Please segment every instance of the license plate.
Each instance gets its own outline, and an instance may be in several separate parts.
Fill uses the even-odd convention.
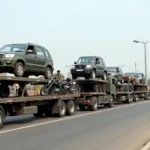
[[[82,69],[78,69],[75,71],[84,71]]]

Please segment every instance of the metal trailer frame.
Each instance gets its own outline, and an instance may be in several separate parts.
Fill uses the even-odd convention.
[[[90,110],[94,111],[98,109],[98,105],[103,105],[111,108],[112,107],[113,107],[115,95],[114,95],[110,93],[108,94],[106,91],[106,89],[108,81],[99,79],[91,79],[85,80],[86,79],[82,80],[76,80],[76,82],[78,85],[79,91],[81,96],[77,100],[78,105],[80,109],[81,110],[85,110],[87,106]]]
[[[117,96],[116,101],[119,102],[123,102],[127,103],[125,102],[130,103],[139,101],[142,97],[145,100],[149,100],[150,98],[150,91],[148,91],[148,86],[143,84],[134,84],[127,83],[123,84],[120,84],[116,86],[117,90]]]
[[[81,96],[79,95],[81,94],[73,94],[59,95],[55,95],[49,96],[51,95],[45,96],[29,96],[26,90],[26,86],[27,84],[34,85],[42,85],[46,84],[49,80],[42,79],[24,78],[20,77],[16,77],[0,76],[0,97],[1,95],[0,102],[0,128],[4,127],[3,126],[3,123],[6,116],[13,116],[22,115],[33,114],[37,117],[40,117],[44,115],[49,116],[53,114],[57,114],[57,116],[61,117],[67,115],[72,115],[74,114],[77,107],[76,99]],[[7,97],[8,95],[3,93],[10,93],[6,90],[9,90],[9,86],[13,86],[14,84],[18,84],[20,88],[19,89],[18,96],[14,97]]]

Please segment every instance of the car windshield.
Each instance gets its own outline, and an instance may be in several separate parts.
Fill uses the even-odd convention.
[[[93,57],[80,57],[77,62],[77,64],[88,63],[94,63],[95,62],[95,58]]]
[[[135,73],[135,75],[139,77],[143,77],[143,74],[141,73]]]
[[[110,72],[116,72],[117,70],[117,68],[115,67],[107,67],[107,70]]]
[[[26,44],[8,44],[10,45],[6,45],[1,48],[0,47],[0,52],[23,52],[25,50],[26,46]]]

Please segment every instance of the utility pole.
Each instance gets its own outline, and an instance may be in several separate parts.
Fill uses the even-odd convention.
[[[135,74],[137,71],[137,66],[135,61]]]

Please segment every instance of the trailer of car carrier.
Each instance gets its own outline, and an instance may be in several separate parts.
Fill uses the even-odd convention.
[[[84,110],[87,106],[90,110],[94,111],[97,110],[99,105],[105,105],[103,106],[113,107],[115,97],[116,97],[115,79],[111,76],[108,76],[107,79],[107,81],[98,79],[79,80],[76,80],[76,84],[78,85],[78,88],[80,92],[80,98],[77,99],[78,107],[79,105],[80,110]]]
[[[139,101],[139,99],[144,98],[142,99],[149,100],[150,98],[150,94],[148,90],[148,86],[143,84],[137,84],[127,83],[123,83],[125,84],[120,84],[116,85],[117,92],[116,95],[116,102],[125,102],[130,103]]]
[[[49,116],[53,114],[56,114],[61,117],[66,115],[73,115],[77,107],[76,100],[79,96],[80,98],[80,94],[75,94],[57,95],[39,96],[37,95],[33,96],[29,96],[26,87],[27,84],[34,85],[38,84],[42,85],[47,83],[47,80],[39,79],[24,78],[16,77],[2,77],[1,75],[0,80],[0,97],[1,95],[0,102],[0,128],[4,127],[3,126],[3,122],[6,116],[12,116],[23,115],[34,114],[35,116],[39,116],[39,117],[44,115]],[[13,86],[14,84],[18,84],[19,86],[18,95],[14,97],[9,97],[10,89],[9,91],[9,86]]]

